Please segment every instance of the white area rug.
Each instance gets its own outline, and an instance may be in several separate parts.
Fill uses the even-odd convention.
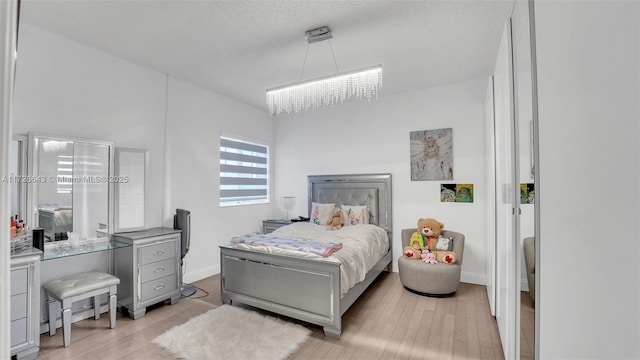
[[[279,319],[262,315],[256,312],[228,305],[224,305],[195,317],[183,324],[174,327],[152,341],[174,355],[184,359],[193,360],[238,359],[262,359],[277,360],[284,359],[296,350],[299,344],[306,340],[311,331],[302,326],[286,322]]]

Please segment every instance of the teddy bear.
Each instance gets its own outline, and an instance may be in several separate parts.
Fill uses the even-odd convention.
[[[435,257],[438,262],[441,262],[449,264],[453,264],[457,261],[457,257],[453,251],[433,251],[432,253]]]
[[[420,260],[421,258],[421,252],[420,247],[419,249],[415,243],[411,246],[405,246],[403,250],[403,256],[407,258],[416,260]]]
[[[342,211],[338,209],[335,209],[333,213],[332,218],[328,221],[327,225],[327,229],[332,230],[339,230],[344,224],[344,217]]]
[[[439,250],[436,246],[440,237],[444,224],[432,218],[420,218],[418,221],[417,231],[424,237],[425,247],[432,252],[438,262],[441,262],[451,264],[455,263],[457,259],[455,254],[453,251],[443,250]],[[449,242],[447,242],[447,246],[449,246]]]
[[[425,247],[431,250],[435,248],[435,243],[440,235],[441,231],[444,227],[444,224],[432,218],[419,218],[417,225],[417,232],[424,237],[424,247]]]
[[[413,233],[409,241],[409,246],[406,246],[403,251],[405,257],[420,260],[423,249],[430,250],[430,237],[439,235],[441,229],[444,225],[437,221],[431,218],[423,219],[422,218],[418,220],[417,231]]]
[[[430,264],[436,264],[438,263],[434,254],[427,249],[425,248],[423,249],[422,250],[421,257],[422,261],[423,261]]]

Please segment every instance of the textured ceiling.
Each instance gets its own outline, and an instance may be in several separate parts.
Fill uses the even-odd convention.
[[[335,35],[331,42],[339,72],[380,64],[384,67],[384,84],[380,96],[491,75],[504,22],[509,16],[514,0],[420,1],[176,1],[54,0],[22,0],[21,21],[152,69],[201,86],[266,111],[264,90],[300,80],[307,47],[303,32],[327,24]],[[303,79],[328,75],[336,72],[328,40],[309,45]]]

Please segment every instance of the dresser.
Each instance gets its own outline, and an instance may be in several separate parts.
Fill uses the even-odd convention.
[[[118,306],[127,310],[130,317],[135,320],[145,315],[147,305],[152,305],[170,299],[172,305],[178,302],[180,298],[180,285],[179,281],[180,261],[180,231],[169,228],[153,228],[147,230],[116,234],[113,235],[113,240],[131,244],[132,246],[121,248],[114,250],[114,275],[121,280],[118,290]]]
[[[18,360],[25,359],[35,359],[39,350],[40,292],[40,261],[42,252],[33,247],[11,255],[10,266],[10,279],[11,283],[10,294],[11,321],[10,328],[10,353],[12,357],[16,356]]]
[[[289,220],[283,219],[279,220],[263,220],[263,234],[267,234],[272,232],[278,228],[283,226],[292,224],[293,223]]]

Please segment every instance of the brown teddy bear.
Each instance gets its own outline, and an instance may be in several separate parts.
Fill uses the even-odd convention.
[[[457,258],[453,251],[436,250],[436,244],[441,234],[444,224],[432,218],[419,218],[417,229],[419,234],[423,236],[425,245],[435,256],[437,261],[452,264],[456,262]]]
[[[420,260],[421,258],[421,250],[415,243],[411,246],[405,246],[403,250],[403,256],[407,258],[416,260]]]
[[[333,213],[332,218],[328,221],[327,225],[327,229],[332,230],[339,230],[344,224],[344,217],[342,211],[339,209],[335,209]]]
[[[434,250],[436,242],[441,233],[441,231],[444,227],[444,224],[434,219],[430,218],[419,218],[417,225],[417,232],[422,235],[425,240],[424,246],[431,250]]]

